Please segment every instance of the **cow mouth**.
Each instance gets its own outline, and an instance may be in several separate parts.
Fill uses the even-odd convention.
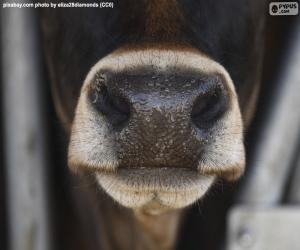
[[[111,197],[124,206],[132,208],[142,208],[153,207],[153,203],[156,210],[162,210],[180,208],[188,206],[192,204],[203,196],[208,190],[215,180],[214,176],[203,175],[192,169],[184,168],[139,168],[123,167],[114,172],[98,172],[96,175],[98,181],[100,185]]]
[[[179,191],[188,186],[192,188],[196,185],[199,180],[206,177],[202,175],[195,170],[186,168],[159,167],[154,168],[146,167],[120,167],[114,175],[120,182],[121,188],[127,189],[133,187],[138,189],[142,191],[154,191],[159,189],[166,191]]]

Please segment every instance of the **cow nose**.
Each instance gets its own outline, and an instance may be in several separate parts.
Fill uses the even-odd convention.
[[[184,164],[195,165],[209,134],[210,130],[228,109],[229,97],[222,76],[218,75],[202,75],[198,73],[173,73],[161,74],[156,72],[147,74],[138,72],[139,73],[113,73],[106,75],[105,80],[96,90],[91,92],[91,99],[98,111],[105,116],[115,131],[120,150],[119,154],[125,164],[142,166],[145,162],[153,166],[180,165]]]
[[[124,86],[124,82],[129,83],[127,79],[116,81],[122,91],[116,90],[116,84],[103,83],[96,91],[91,92],[91,98],[97,105],[98,110],[105,116],[114,127],[119,128],[125,127],[130,117],[131,107],[137,104],[145,110],[147,105],[154,104],[152,109],[170,105],[177,113],[179,108],[185,109],[187,113],[190,112],[190,116],[193,124],[200,129],[203,129],[213,125],[222,115],[228,107],[228,94],[221,76],[215,75],[213,76],[189,79],[182,79],[178,82],[172,82],[166,78],[164,82],[169,82],[169,84],[161,84],[152,80],[159,78],[154,76],[148,76],[150,79],[143,79],[144,89],[140,86],[135,90],[130,88],[130,86]],[[176,92],[172,101],[170,85],[173,87],[173,92]],[[157,98],[158,91],[159,93],[161,98]],[[180,87],[175,85],[183,85]],[[104,78],[107,79],[107,74]],[[155,98],[155,103],[152,102]],[[138,75],[136,78],[139,79]],[[149,87],[147,92],[147,87]]]

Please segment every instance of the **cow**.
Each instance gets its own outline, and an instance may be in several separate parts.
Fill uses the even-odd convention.
[[[260,85],[263,52],[266,5],[264,1],[242,0],[219,0],[215,1],[195,0],[146,0],[138,1],[113,1],[113,8],[45,8],[40,11],[41,31],[55,108],[68,138],[68,164],[71,170],[80,176],[74,179],[86,180],[88,184],[72,191],[77,203],[69,209],[77,209],[84,222],[73,227],[85,227],[78,236],[72,239],[74,249],[175,249],[180,238],[186,212],[192,205],[199,202],[219,180],[235,181],[243,175],[245,168],[244,134],[251,122]],[[201,234],[200,239],[192,244],[195,250],[201,247]]]

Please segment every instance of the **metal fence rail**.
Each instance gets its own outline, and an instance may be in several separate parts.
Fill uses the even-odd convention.
[[[5,169],[7,185],[7,203],[9,235],[9,249],[14,250],[45,250],[50,249],[49,233],[47,208],[47,195],[46,188],[47,178],[45,172],[46,166],[44,128],[42,120],[43,108],[42,110],[40,67],[38,60],[39,51],[37,49],[36,23],[34,20],[34,14],[32,9],[20,9],[13,8],[2,11],[2,50],[3,94],[2,98],[4,102],[3,115],[4,119],[5,147]]]
[[[292,176],[291,181],[290,189],[288,194],[287,201],[292,204],[300,204],[300,148],[298,148],[298,152],[295,164],[296,166],[295,170]],[[300,141],[300,137],[298,141],[299,143]],[[299,66],[300,68],[300,65]]]
[[[238,197],[238,203],[258,205],[273,205],[278,203],[282,198],[286,183],[291,170],[293,161],[297,148],[300,136],[300,42],[300,25],[296,25],[293,35],[289,51],[284,63],[285,66],[278,80],[279,84],[273,96],[269,113],[265,114],[266,118],[265,123],[260,129],[259,139],[255,145],[254,160],[250,161],[251,169],[245,177],[242,189]]]
[[[283,63],[285,65],[279,79],[279,83],[272,100],[270,112],[266,116],[266,121],[261,128],[254,154],[255,158],[251,163],[250,170],[245,177],[242,188],[237,200],[237,205],[231,211],[228,217],[227,244],[227,250],[275,250],[298,250],[300,245],[300,238],[298,237],[300,229],[300,206],[290,206],[291,203],[299,205],[300,201],[300,154],[299,150],[300,130],[300,25],[297,25],[292,36],[292,43],[288,55]],[[282,205],[283,198],[286,198],[289,205]]]

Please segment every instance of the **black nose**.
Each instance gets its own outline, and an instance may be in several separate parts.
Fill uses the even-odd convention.
[[[203,75],[196,72],[177,72],[172,71],[165,73],[149,72],[142,70],[137,72],[106,73],[96,81],[97,87],[92,89],[90,96],[91,101],[96,109],[105,116],[116,132],[116,137],[120,146],[120,155],[125,165],[137,165],[142,166],[145,162],[154,166],[180,165],[184,164],[195,165],[204,144],[208,142],[209,132],[222,117],[229,105],[229,97],[224,80],[221,75]]]

